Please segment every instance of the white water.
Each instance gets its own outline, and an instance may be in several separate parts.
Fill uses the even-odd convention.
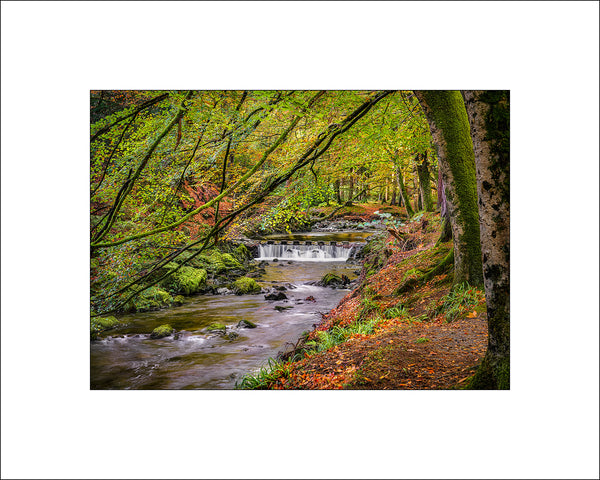
[[[326,245],[307,245],[275,244],[262,244],[258,246],[259,248],[259,256],[257,260],[287,259],[299,261],[315,261],[313,262],[325,261],[329,262],[334,261],[345,261],[349,258],[352,248],[348,246]]]

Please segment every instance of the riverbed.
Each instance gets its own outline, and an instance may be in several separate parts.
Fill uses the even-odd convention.
[[[321,320],[321,314],[333,309],[350,290],[329,288],[307,284],[330,272],[355,278],[359,266],[338,261],[294,262],[271,262],[265,267],[266,272],[258,281],[264,287],[287,285],[286,300],[272,301],[266,300],[264,294],[252,295],[200,295],[187,298],[185,305],[158,311],[119,316],[127,325],[104,333],[104,337],[91,343],[91,355],[90,384],[92,389],[232,389],[244,374],[255,371],[285,348],[287,343],[296,341],[304,331],[310,330]],[[169,323],[176,331],[178,335],[155,340],[149,338],[149,334],[156,326]],[[206,327],[215,321],[227,325],[226,336],[207,333]],[[250,329],[236,327],[242,318],[258,324],[256,328]],[[278,311],[275,306],[292,308]]]

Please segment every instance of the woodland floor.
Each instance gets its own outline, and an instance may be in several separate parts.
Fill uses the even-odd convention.
[[[394,290],[407,279],[435,266],[450,248],[451,242],[435,249],[434,244],[439,235],[439,219],[432,215],[403,229],[410,242],[403,242],[389,235],[383,243],[379,256],[384,259],[379,270],[365,277],[368,264],[363,269],[363,283],[340,302],[309,335],[307,340],[318,338],[318,332],[349,325],[359,318],[367,295],[373,299],[379,313],[384,315],[391,307],[403,305],[408,314],[386,319],[370,335],[354,334],[346,341],[319,353],[303,353],[305,358],[288,363],[286,372],[275,376],[264,386],[276,389],[447,389],[464,388],[484,355],[487,347],[487,324],[483,292],[474,290],[477,300],[465,306],[459,306],[456,316],[451,317],[439,307],[452,288],[452,272],[434,277],[430,282],[419,285],[399,295]]]

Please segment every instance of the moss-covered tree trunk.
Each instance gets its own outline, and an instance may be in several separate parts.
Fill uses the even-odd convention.
[[[476,286],[483,286],[482,264],[474,155],[469,122],[461,93],[457,91],[415,91],[430,125],[430,130],[437,149],[438,162],[445,188],[447,207],[451,225],[454,248],[454,284],[466,282]]]
[[[403,176],[400,167],[397,167],[397,172],[399,189],[400,196],[405,207],[407,214],[409,218],[414,215],[414,211],[410,203],[410,201],[404,182]]]
[[[479,211],[481,222],[481,239],[483,259],[483,270],[488,322],[488,348],[484,359],[471,384],[472,388],[491,389],[510,389],[510,272],[509,255],[510,251],[509,220],[510,208],[509,185],[509,162],[510,158],[509,139],[509,91],[465,91],[463,93],[471,127],[477,171],[477,186],[479,201]]]
[[[419,155],[417,157],[418,162],[417,163],[417,170],[419,181],[420,192],[423,203],[423,208],[429,212],[433,211],[433,203],[431,195],[430,176],[428,159],[427,158],[427,154]]]

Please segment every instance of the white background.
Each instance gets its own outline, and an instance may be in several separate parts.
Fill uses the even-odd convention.
[[[598,478],[598,2],[417,2],[2,2],[2,193],[2,478]],[[89,89],[223,89],[511,89],[512,389],[505,392],[383,392],[89,391],[89,273],[88,269],[89,145]]]

